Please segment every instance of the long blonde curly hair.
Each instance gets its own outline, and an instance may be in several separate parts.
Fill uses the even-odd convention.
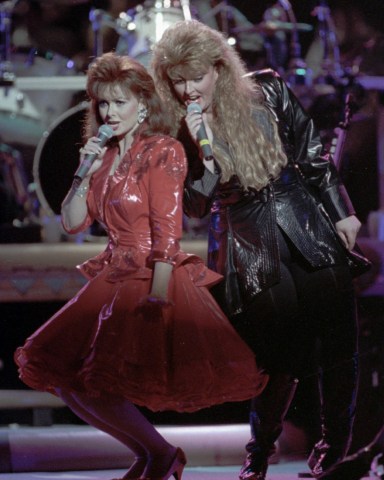
[[[236,175],[245,189],[252,188],[259,190],[268,184],[271,179],[276,178],[287,161],[279,136],[276,123],[264,103],[264,96],[260,87],[247,73],[244,63],[234,48],[229,45],[223,34],[196,20],[179,22],[169,27],[154,48],[151,69],[157,89],[167,106],[173,129],[172,134],[176,136],[186,114],[186,106],[179,101],[174,91],[172,80],[180,76],[200,74],[212,66],[218,70],[218,77],[215,87],[212,104],[213,114],[213,123],[211,127],[216,141],[213,145],[213,152],[222,172],[221,182],[228,181],[232,175]],[[272,133],[270,139],[264,128],[255,118],[264,118],[263,126],[267,124]]]

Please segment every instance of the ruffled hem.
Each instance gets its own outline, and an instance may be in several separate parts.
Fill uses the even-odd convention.
[[[152,374],[148,375],[148,368],[135,365],[121,365],[122,374],[117,383],[114,371],[103,371],[99,373],[93,369],[88,373],[86,369],[80,373],[81,382],[90,394],[97,395],[104,389],[111,392],[118,392],[136,404],[148,408],[153,411],[173,410],[179,412],[192,412],[215,405],[230,402],[247,400],[260,394],[268,380],[268,376],[258,371],[256,367],[250,364],[251,357],[246,357],[226,364],[214,365],[209,360],[185,364],[175,363],[169,368],[162,369],[156,368],[150,370]],[[97,391],[92,389],[92,385],[98,385]]]
[[[269,378],[257,367],[253,353],[237,334],[214,300],[206,287],[217,283],[222,277],[207,268],[198,256],[183,254],[178,256],[169,287],[169,295],[172,305],[159,310],[157,315],[149,317],[137,310],[137,302],[149,289],[150,279],[127,278],[120,282],[109,282],[109,270],[105,269],[85,286],[73,299],[27,340],[24,346],[15,352],[15,360],[19,368],[20,378],[32,388],[54,393],[55,387],[84,392],[97,397],[103,390],[122,395],[137,405],[144,406],[154,411],[173,410],[180,412],[191,412],[226,402],[246,400],[260,394]]]
[[[24,352],[19,350],[15,355],[15,360],[20,366],[20,378],[33,389],[45,391],[55,394],[55,388],[59,387],[71,391],[79,391],[84,392],[93,397],[97,397],[105,391],[128,398],[134,404],[145,407],[155,412],[171,410],[181,413],[189,413],[220,404],[247,400],[260,394],[265,387],[269,378],[267,374],[250,367],[249,359],[220,366],[210,364],[209,361],[187,365],[178,365],[176,372],[162,372],[150,375],[147,367],[132,365],[116,366],[116,369],[105,370],[101,367],[99,371],[92,367],[90,371],[85,367],[74,377],[72,372],[61,371],[59,375],[46,369],[49,361],[41,361],[37,363]],[[105,364],[111,364],[112,359],[105,359]],[[43,372],[45,368],[45,373],[35,374],[37,370]]]

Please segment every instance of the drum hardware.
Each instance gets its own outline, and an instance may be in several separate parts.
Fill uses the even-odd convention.
[[[237,41],[235,37],[236,33],[242,33],[240,30],[243,28],[249,28],[249,26],[245,27],[238,27],[238,28],[234,26],[235,10],[233,6],[229,5],[227,1],[225,0],[216,5],[201,17],[201,21],[204,22],[214,17],[219,16],[220,21],[216,21],[217,27],[222,32],[228,37],[228,43],[232,45],[236,45]]]
[[[289,53],[288,70],[286,74],[286,79],[291,87],[300,86],[308,87],[312,82],[312,77],[311,73],[307,68],[306,63],[302,57],[301,52],[301,46],[299,40],[299,28],[295,13],[289,0],[278,0],[277,4],[285,14],[287,21],[293,26],[290,32]]]
[[[188,21],[192,19],[192,16],[190,8],[190,4],[189,0],[180,0],[180,2],[184,17],[184,19]]]
[[[162,1],[158,0],[154,2],[144,2],[144,4],[130,10],[126,13],[121,13],[115,23],[114,27],[120,36],[118,43],[116,47],[116,52],[120,54],[127,54],[141,63],[148,68],[150,63],[153,45],[161,38],[166,28],[175,23],[182,20],[188,19],[190,15],[189,2],[185,1],[168,0]]]
[[[76,77],[73,62],[66,58],[53,52],[34,48],[16,48],[11,51],[12,66],[15,77],[13,84],[16,90],[21,90],[25,96],[25,100],[26,106],[22,112],[30,118],[28,105],[30,105],[34,112],[38,113],[37,121],[43,129],[48,127],[52,122],[56,118],[69,108],[72,101],[74,88],[72,86]],[[18,135],[21,143],[23,142],[24,135],[29,133],[20,128],[14,133]],[[4,113],[6,105],[0,106],[0,120]],[[7,138],[2,139],[8,143],[13,143],[14,141]],[[51,91],[56,89],[62,90],[53,95]],[[77,91],[84,90],[80,86],[81,81],[79,81]],[[5,110],[14,113],[10,107]],[[37,145],[39,138],[33,145]],[[61,85],[56,87],[57,82]],[[18,106],[13,103],[15,108]]]
[[[115,51],[119,54],[125,54],[132,49],[136,39],[133,35],[137,26],[134,21],[134,17],[127,12],[121,12],[116,20],[105,11],[101,9],[91,8],[89,15],[89,19],[92,24],[92,29],[94,33],[94,46],[93,50],[94,58],[101,56],[104,52],[102,35],[100,30],[104,27],[109,27],[115,30],[123,40],[124,45],[123,48],[120,41],[119,41]]]
[[[340,57],[340,53],[337,39],[336,30],[331,14],[330,9],[324,0],[322,0],[320,5],[315,8],[312,13],[317,17],[319,26],[318,31],[320,41],[322,45],[323,51],[322,66],[321,64],[322,73],[318,81],[322,81],[326,78],[331,79],[339,79],[343,77],[344,72],[341,66]]]
[[[135,9],[131,9],[126,12],[121,12],[116,20],[104,10],[93,8],[90,10],[89,17],[94,35],[94,57],[97,58],[103,53],[103,45],[101,31],[102,27],[109,27],[115,30],[120,37],[116,49],[117,54],[127,54],[139,60],[146,57],[154,43],[158,41],[167,27],[176,21],[185,19],[188,20],[192,19],[189,0],[156,1],[151,7],[152,2],[144,2],[144,6],[139,4]]]
[[[16,77],[12,69],[12,65],[11,63],[7,61],[8,62],[0,62],[0,86],[3,87],[12,86],[14,83]]]
[[[209,13],[204,16],[204,18],[208,18],[214,16],[219,15],[220,22],[220,30],[228,36],[233,33],[237,33],[234,24],[235,14],[236,8],[228,4],[229,3],[225,0],[216,5]]]
[[[34,212],[34,203],[31,191],[28,185],[27,177],[24,170],[23,159],[19,151],[5,144],[0,144],[0,164],[2,177],[6,185],[10,187],[12,193],[17,203],[23,210],[23,219],[15,218],[14,220],[15,226],[21,227],[24,224],[38,223],[36,214]]]
[[[304,23],[299,22],[295,24],[290,22],[273,20],[267,20],[258,24],[250,26],[243,26],[237,27],[232,30],[233,33],[258,33],[262,34],[271,35],[281,31],[282,32],[289,33],[295,30],[302,32],[309,32],[313,30],[312,25]]]
[[[117,45],[116,50],[117,53],[123,53],[132,52],[135,45],[137,41],[136,34],[136,30],[137,26],[134,20],[134,16],[131,15],[132,9],[127,12],[121,12],[118,17],[115,21],[115,31],[119,34],[120,38]],[[145,47],[148,50],[148,46],[146,42]]]
[[[13,87],[0,87],[0,141],[12,144],[22,144],[32,146],[36,146],[44,130],[39,111],[32,103],[27,95]]]
[[[129,13],[125,12],[121,12],[118,18],[115,22],[115,28],[118,33],[123,36],[132,32],[136,29],[136,25],[134,22],[134,17],[132,17]]]
[[[102,55],[104,51],[103,46],[103,41],[102,37],[101,32],[102,27],[107,26],[113,28],[117,28],[113,19],[108,13],[101,9],[91,8],[89,15],[89,21],[91,22],[92,28],[94,35],[94,57],[96,58]]]
[[[235,27],[232,31],[234,33],[258,33],[264,36],[264,48],[266,52],[266,58],[267,66],[274,69],[281,74],[292,88],[296,87],[302,89],[307,90],[312,83],[312,75],[301,55],[301,46],[299,40],[299,32],[310,32],[313,28],[311,25],[297,22],[296,16],[290,3],[288,0],[279,0],[266,10],[263,15],[263,21],[257,25]],[[287,37],[286,33],[290,35],[289,45],[287,45]]]
[[[219,13],[219,28],[228,38],[228,43],[232,44],[232,45],[236,44],[236,40],[229,35],[233,28],[234,24],[234,9],[230,6],[226,0],[225,0],[218,4],[218,6],[221,6]]]
[[[11,41],[11,14],[18,0],[14,0],[12,1],[7,1],[0,4],[0,31],[2,35],[2,60],[6,62],[10,60],[9,56]]]
[[[233,33],[258,33],[264,36],[264,46],[266,53],[266,60],[268,67],[272,68],[284,76],[291,87],[299,86],[307,88],[312,82],[312,75],[301,55],[301,46],[299,40],[299,32],[310,32],[313,28],[311,25],[297,22],[296,16],[293,10],[291,3],[287,0],[279,0],[270,7],[266,9],[263,15],[263,21],[255,25],[238,27],[233,29]],[[289,44],[287,45],[287,34],[289,34]]]
[[[125,49],[125,53],[130,50],[133,46],[134,41],[130,41],[133,32],[136,30],[137,26],[134,21],[134,17],[127,12],[121,12],[116,20],[105,11],[101,9],[91,8],[89,15],[89,19],[92,25],[92,29],[94,33],[94,57],[96,58],[100,56],[104,53],[101,31],[102,27],[109,27],[115,30],[119,36],[123,38],[127,45],[131,48]],[[119,48],[116,48],[117,53],[122,53]]]
[[[54,77],[47,76],[37,77],[17,77],[14,83],[15,87],[23,91],[45,91],[49,90],[56,91],[81,91],[86,89],[86,75],[72,76],[64,76],[58,75]]]
[[[92,8],[89,14],[89,19],[92,25],[92,29],[94,33],[94,45],[93,50],[94,58],[98,57],[104,53],[103,40],[101,33],[101,29],[104,27],[109,27],[115,30],[123,41],[123,45],[119,40],[116,50],[117,53],[126,53],[131,51],[136,41],[135,37],[133,34],[137,27],[133,16],[129,15],[131,10],[127,12],[121,12],[116,20],[105,11],[100,9]],[[140,6],[135,10],[140,11],[144,8]]]
[[[0,3],[0,141],[10,144],[36,146],[45,128],[57,117],[68,108],[72,100],[73,92],[66,93],[65,84],[62,91],[52,99],[49,93],[51,76],[73,74],[74,63],[52,52],[40,50],[36,48],[12,48],[11,43],[11,31],[12,15],[19,0],[13,0]],[[49,79],[45,86],[33,89],[38,91],[24,93],[20,85],[23,81],[19,82],[20,77],[45,75]],[[42,80],[37,78],[37,84]]]
[[[18,0],[11,1],[7,1],[1,4],[0,5],[0,34],[1,38],[0,47],[0,86],[8,86],[12,85],[15,78],[10,57],[11,45],[11,14]]]

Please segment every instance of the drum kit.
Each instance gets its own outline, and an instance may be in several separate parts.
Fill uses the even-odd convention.
[[[52,214],[59,215],[61,202],[72,181],[72,176],[78,164],[78,146],[81,142],[81,127],[87,107],[86,101],[71,107],[74,92],[85,91],[85,75],[77,70],[71,60],[52,52],[42,51],[36,48],[18,49],[13,48],[11,39],[12,29],[12,14],[19,0],[11,0],[0,3],[0,34],[2,39],[0,53],[0,142],[16,147],[26,145],[34,149],[32,179],[39,207]],[[199,16],[195,6],[187,0],[146,0],[135,7],[120,13],[117,17],[102,9],[89,7],[89,26],[93,32],[93,58],[103,54],[103,30],[110,27],[119,35],[115,49],[117,53],[129,55],[149,67],[152,47],[161,37],[167,27],[181,20],[195,18],[204,21],[204,16]],[[266,46],[266,66],[279,69],[292,86],[308,86],[310,75],[302,58],[299,37],[299,32],[310,32],[313,28],[311,24],[298,23],[289,0],[279,0],[265,11],[262,22],[256,25],[248,23],[233,25],[233,7],[226,1],[216,2],[211,11],[225,16],[228,21],[220,23],[226,26],[225,36],[232,40],[243,34],[262,36]],[[319,32],[327,56],[323,58],[322,64],[327,74],[341,78],[337,47],[333,28],[326,14],[329,10],[321,0],[322,7],[318,6]],[[63,5],[86,4],[89,0],[55,0]],[[282,49],[287,52],[288,61],[282,69],[280,59]],[[280,49],[268,48],[276,38],[280,40]],[[0,177],[5,162],[0,149]],[[33,188],[24,181],[24,190],[30,195]],[[19,161],[16,169],[22,168]]]
[[[11,0],[0,3],[0,147],[0,180],[19,202],[22,197],[25,208],[23,221],[27,224],[39,217],[41,209],[47,214],[59,215],[61,203],[70,185],[72,175],[78,165],[78,146],[81,142],[81,126],[85,117],[87,102],[81,102],[74,106],[70,105],[75,92],[83,92],[85,88],[85,74],[76,69],[73,61],[53,52],[32,48],[15,48],[12,44],[12,18],[19,1]],[[147,66],[150,59],[151,48],[168,26],[178,21],[192,18],[188,0],[166,0],[159,2],[146,2],[130,10],[121,12],[117,18],[113,17],[106,11],[91,7],[89,11],[89,22],[93,32],[94,43],[93,58],[103,54],[102,30],[109,27],[118,32],[119,40],[115,49],[119,54],[128,54]],[[32,170],[29,175],[20,159],[19,150],[28,156],[32,150]],[[89,0],[54,0],[61,5],[86,4]],[[57,161],[58,151],[64,161]],[[37,211],[33,211],[32,205],[36,205]]]

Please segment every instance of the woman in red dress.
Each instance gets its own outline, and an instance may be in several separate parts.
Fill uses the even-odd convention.
[[[221,276],[207,269],[200,257],[182,252],[179,245],[182,233],[182,193],[186,170],[186,157],[181,143],[167,135],[170,130],[151,77],[142,65],[125,56],[108,53],[98,58],[90,67],[88,73],[87,92],[91,100],[86,124],[85,141],[80,159],[84,165],[85,155],[94,154],[96,158],[80,181],[74,183],[62,205],[62,223],[67,232],[74,233],[87,229],[96,219],[108,232],[108,243],[105,250],[79,267],[89,281],[75,296],[33,334],[15,353],[21,379],[32,388],[57,394],[83,420],[119,440],[134,452],[136,459],[124,479],[168,479],[172,474],[180,480],[186,460],[182,450],[169,444],[136,408],[134,404],[157,410],[193,411],[216,404],[252,398],[264,388],[267,378],[256,366],[253,353],[237,335],[207,289],[221,280]],[[103,123],[112,129],[112,137],[103,147],[96,133]]]

